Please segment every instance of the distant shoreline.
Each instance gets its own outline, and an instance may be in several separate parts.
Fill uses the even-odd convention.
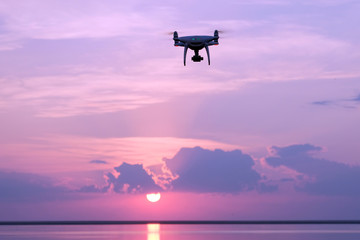
[[[9,225],[125,225],[148,224],[181,224],[185,225],[200,224],[231,224],[256,225],[263,224],[263,225],[270,224],[278,225],[285,224],[283,225],[298,224],[360,224],[360,220],[277,220],[273,221],[269,220],[249,221],[187,221],[157,221],[152,221],[0,221],[0,226]]]

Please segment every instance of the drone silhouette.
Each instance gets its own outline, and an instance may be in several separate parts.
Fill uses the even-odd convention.
[[[195,54],[192,58],[192,61],[196,62],[200,62],[204,59],[199,54],[199,50],[205,48],[207,53],[208,61],[209,66],[210,64],[210,55],[208,46],[214,45],[218,45],[220,43],[218,42],[219,36],[219,32],[220,31],[216,30],[214,32],[214,36],[187,36],[179,37],[177,31],[174,31],[173,35],[174,45],[176,47],[180,46],[184,47],[184,66],[186,66],[186,56],[188,48],[192,50],[194,50]]]

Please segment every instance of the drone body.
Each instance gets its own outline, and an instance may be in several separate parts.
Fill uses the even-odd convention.
[[[175,31],[173,34],[174,46],[180,46],[184,47],[184,67],[186,64],[186,58],[187,50],[189,49],[194,50],[195,54],[192,58],[192,61],[197,62],[203,61],[203,56],[202,58],[199,54],[199,50],[205,48],[207,53],[208,59],[208,63],[210,66],[210,57],[209,50],[208,46],[214,45],[218,45],[219,44],[218,39],[219,39],[219,35],[218,30],[214,30],[214,36],[190,36],[178,37],[178,33]]]

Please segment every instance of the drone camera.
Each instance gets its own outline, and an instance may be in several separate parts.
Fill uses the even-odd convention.
[[[199,55],[195,55],[192,57],[192,61],[197,62],[199,62],[203,60],[203,59],[204,58]]]

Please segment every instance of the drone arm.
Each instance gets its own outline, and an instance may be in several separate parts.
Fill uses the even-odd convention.
[[[189,45],[185,44],[184,49],[184,66],[186,66],[186,56],[188,48],[188,46]]]
[[[205,48],[207,53],[208,61],[208,65],[210,65],[210,55],[209,51],[208,44],[205,44]]]
[[[175,41],[174,46],[184,46],[186,45],[182,42],[176,42]]]
[[[208,46],[214,45],[218,45],[220,43],[212,41],[210,42],[208,42]]]

